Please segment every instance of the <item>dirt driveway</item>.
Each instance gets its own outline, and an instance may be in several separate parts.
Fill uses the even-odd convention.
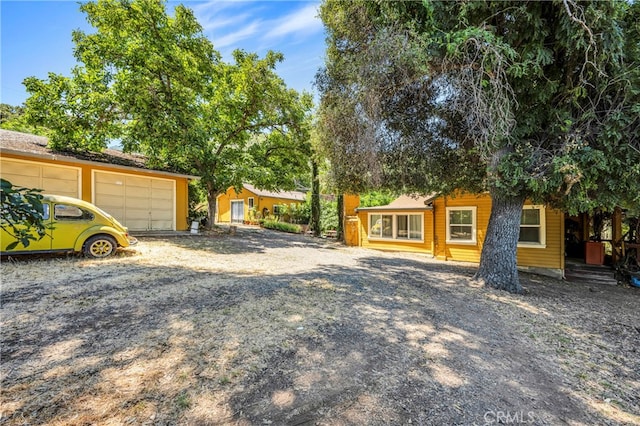
[[[138,247],[102,261],[63,257],[2,262],[2,345],[0,423],[72,425],[105,424],[201,425],[222,424],[255,425],[468,424],[640,424],[640,290],[586,283],[572,284],[531,275],[522,276],[529,295],[515,296],[477,286],[471,279],[473,267],[433,261],[426,256],[387,253],[344,247],[334,242],[255,229],[240,229],[236,235],[192,236],[142,239]]]

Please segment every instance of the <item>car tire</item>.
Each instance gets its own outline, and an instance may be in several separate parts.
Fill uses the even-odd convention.
[[[104,258],[110,256],[116,252],[117,246],[116,240],[112,237],[107,235],[96,235],[87,239],[84,245],[83,249],[85,256],[93,258]]]

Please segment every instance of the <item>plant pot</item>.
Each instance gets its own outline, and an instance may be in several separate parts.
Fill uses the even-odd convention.
[[[593,265],[604,265],[604,244],[601,242],[585,242],[585,263]]]

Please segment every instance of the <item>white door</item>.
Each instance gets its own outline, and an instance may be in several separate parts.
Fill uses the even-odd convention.
[[[80,169],[75,167],[61,166],[28,161],[11,159],[2,157],[0,160],[0,176],[15,185],[30,188],[42,189],[43,193],[67,196],[76,198],[80,198]]]
[[[135,231],[156,230],[175,230],[175,184],[173,180],[107,172],[94,171],[94,204],[106,211],[112,215],[131,230]]]
[[[243,223],[244,219],[244,200],[237,200],[235,201],[231,201],[231,223]]]

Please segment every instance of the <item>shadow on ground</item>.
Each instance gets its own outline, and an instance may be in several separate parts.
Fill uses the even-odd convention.
[[[535,276],[524,276],[531,295],[514,296],[478,287],[471,282],[472,268],[363,251],[345,251],[335,242],[266,231],[239,230],[235,236],[162,238],[160,242],[208,256],[279,253],[279,262],[289,261],[297,272],[253,275],[210,269],[197,261],[180,267],[146,264],[127,256],[102,264],[77,259],[51,259],[3,264],[2,319],[2,421],[7,424],[43,423],[272,424],[494,424],[505,418],[531,424],[576,424],[617,423],[617,419],[639,419],[638,398],[628,391],[638,379],[638,362],[625,357],[610,380],[620,382],[616,400],[609,412],[593,402],[592,394],[575,386],[574,367],[563,365],[563,359],[580,359],[580,354],[558,352],[558,348],[571,349],[571,336],[590,335],[594,345],[613,344],[604,334],[598,315],[620,318],[633,312],[619,301],[626,298],[638,303],[639,296],[616,289],[593,308],[594,293]],[[300,273],[295,252],[301,247],[315,249],[326,261]],[[633,344],[634,335],[620,332],[616,345]],[[590,319],[574,324],[567,321],[573,316],[590,315]],[[30,268],[49,268],[49,273],[31,275]],[[282,257],[280,250],[291,250],[291,258]],[[619,310],[607,313],[610,305]]]

